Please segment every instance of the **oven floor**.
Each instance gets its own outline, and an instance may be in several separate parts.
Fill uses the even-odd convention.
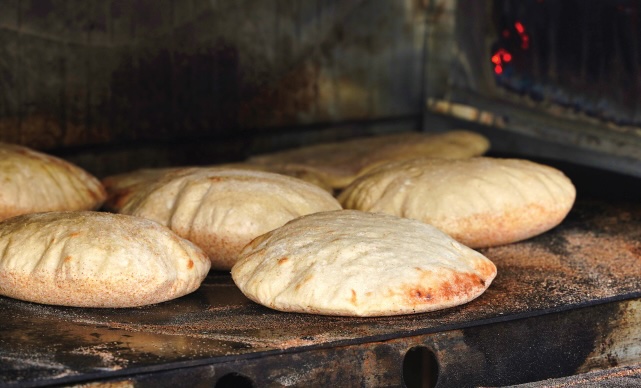
[[[641,204],[585,200],[578,202],[564,222],[553,230],[524,242],[480,250],[499,267],[495,281],[482,296],[466,305],[430,313],[382,318],[347,318],[276,312],[252,302],[239,293],[228,273],[211,273],[198,291],[179,299],[147,307],[122,309],[88,309],[41,305],[0,297],[0,385],[33,386],[113,379],[153,381],[164,376],[161,383],[190,370],[189,378],[217,381],[222,375],[243,374],[260,386],[295,381],[299,383],[350,376],[362,386],[393,385],[404,378],[403,366],[411,348],[425,349],[437,366],[439,386],[461,383],[498,386],[540,380],[641,362],[641,351],[629,341],[638,341],[641,322],[641,219]]]

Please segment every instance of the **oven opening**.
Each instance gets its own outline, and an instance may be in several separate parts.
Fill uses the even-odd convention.
[[[230,373],[223,376],[215,383],[214,388],[252,388],[256,387],[252,380],[248,377],[238,373]]]
[[[632,1],[557,1],[535,0],[526,1],[496,0],[493,4],[493,40],[488,58],[492,66],[497,85],[512,92],[528,96],[537,102],[545,101],[620,125],[638,125],[641,121],[639,106],[641,91],[641,44],[640,3]]]
[[[428,348],[424,346],[416,346],[409,349],[405,355],[403,361],[403,381],[406,387],[411,388],[432,388],[436,386],[438,381],[439,366],[435,354]]]

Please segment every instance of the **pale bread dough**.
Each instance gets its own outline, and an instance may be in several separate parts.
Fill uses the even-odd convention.
[[[0,294],[22,300],[46,304],[83,307],[132,307],[157,303],[180,297],[197,289],[209,271],[210,261],[203,251],[190,242],[177,236],[167,228],[149,220],[125,215],[87,211],[37,213],[19,216],[0,222]]]
[[[355,181],[339,195],[339,200],[345,208],[384,213],[415,219],[428,223],[440,229],[458,241],[473,248],[494,246],[523,240],[544,232],[560,224],[572,207],[576,196],[575,186],[560,170],[526,160],[477,157],[469,159],[454,160],[418,159],[392,163],[381,166]]]
[[[208,253],[212,261],[212,269],[229,270],[234,264],[241,249],[255,237],[280,226],[290,220],[299,216],[321,211],[341,209],[340,204],[332,195],[317,186],[299,179],[279,174],[259,171],[211,167],[189,169],[168,174],[158,181],[134,194],[120,212],[154,220],[169,227],[179,235],[192,241]]]
[[[290,169],[313,172],[320,176],[322,180],[336,189],[344,188],[356,178],[382,163],[418,157],[430,157],[451,159],[466,158],[481,155],[489,149],[489,141],[483,136],[473,132],[461,130],[454,130],[449,132],[437,133],[406,132],[355,138],[342,141],[318,144],[272,153],[250,157],[249,162],[270,165],[286,166]]]
[[[433,311],[466,303],[481,295],[489,286],[496,275],[496,267],[491,261],[479,253],[457,242],[435,228],[422,222],[388,215],[348,210],[340,210],[313,214],[296,219],[277,229],[256,238],[243,251],[231,271],[234,282],[249,299],[276,310],[327,315],[358,316],[385,316]]]
[[[46,211],[87,210],[97,209],[106,198],[106,193],[99,180],[81,168],[61,159],[22,146],[0,143],[0,181],[2,185],[0,191],[0,220],[23,214]]]

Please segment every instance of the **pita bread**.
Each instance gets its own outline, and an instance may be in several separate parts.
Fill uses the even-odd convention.
[[[234,282],[249,299],[276,310],[327,315],[358,316],[385,316],[433,311],[466,303],[481,295],[489,286],[496,275],[496,266],[481,254],[460,244],[432,226],[413,220],[387,215],[348,210],[318,213],[298,218],[277,229],[257,238],[246,247],[231,272]]]
[[[264,165],[248,163],[244,163],[241,168],[253,170],[271,172],[285,175],[300,179],[307,182],[315,185],[330,193],[334,191],[332,186],[320,173],[295,166],[282,164]],[[234,168],[238,167],[230,166]]]
[[[196,290],[208,273],[210,263],[206,255],[192,243],[177,236],[168,229],[152,221],[130,216],[107,213],[84,211],[70,212],[46,212],[19,216],[0,222],[0,294],[22,300],[46,304],[85,307],[131,307],[157,303],[176,298]]]
[[[278,165],[301,171],[311,171],[319,174],[322,179],[334,188],[339,189],[344,188],[356,178],[382,163],[419,157],[430,157],[452,159],[465,158],[481,155],[489,149],[489,141],[481,135],[467,131],[459,130],[435,134],[431,133],[407,132],[356,138],[339,142],[318,144],[274,153],[255,156],[249,159],[249,163],[256,163],[268,165]]]
[[[148,186],[159,180],[167,174],[183,170],[189,167],[169,167],[167,168],[144,168],[120,174],[113,175],[103,178],[102,183],[106,191],[107,196],[103,206],[105,210],[117,212],[129,202],[130,198],[134,197],[136,192],[144,189]]]
[[[106,193],[99,180],[80,168],[64,160],[17,145],[0,143],[0,179],[2,186],[0,193],[0,220],[22,214],[47,211],[82,210],[97,209],[105,199]]]
[[[479,157],[461,160],[418,159],[387,164],[358,179],[341,193],[339,200],[345,208],[384,213],[415,219],[434,225],[460,242],[473,248],[501,245],[529,238],[553,228],[563,220],[573,206],[576,194],[574,185],[562,172],[551,167],[525,160]]]
[[[102,183],[106,190],[107,196],[104,206],[106,210],[114,212],[119,212],[134,195],[136,191],[143,190],[148,186],[156,182],[166,175],[190,168],[199,168],[197,167],[169,167],[167,168],[148,168],[140,169],[125,173],[109,176],[103,179]],[[294,177],[316,185],[331,193],[332,187],[317,174],[311,171],[305,171],[299,170],[285,166],[269,166],[246,163],[231,163],[227,164],[215,165],[209,167],[241,169],[272,172]]]
[[[208,253],[212,261],[212,269],[229,270],[235,262],[241,249],[255,237],[280,226],[292,219],[302,215],[323,211],[341,209],[340,204],[331,194],[316,186],[301,180],[280,174],[258,171],[221,168],[197,168],[169,174],[147,188],[136,193],[122,209],[123,213],[151,219],[169,227],[179,235],[192,241]]]

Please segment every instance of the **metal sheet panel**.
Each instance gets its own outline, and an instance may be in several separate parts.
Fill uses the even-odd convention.
[[[3,320],[0,335],[1,381],[6,384],[81,381],[207,365],[252,365],[269,371],[280,357],[292,361],[302,352],[301,360],[318,375],[331,372],[338,361],[332,353],[353,346],[375,357],[379,345],[395,341],[403,349],[393,357],[395,367],[371,359],[366,363],[360,358],[340,358],[341,370],[351,369],[359,377],[367,365],[398,375],[398,361],[409,348],[405,338],[417,338],[420,343],[438,338],[429,348],[436,353],[443,378],[457,379],[456,374],[485,381],[491,376],[498,375],[496,382],[523,382],[620,364],[641,362],[639,350],[630,344],[640,337],[638,305],[628,301],[641,296],[641,207],[636,204],[584,200],[577,204],[566,221],[554,230],[524,242],[482,250],[484,254],[497,264],[498,275],[491,287],[479,298],[463,306],[424,314],[377,318],[331,317],[277,312],[251,302],[242,295],[226,273],[212,273],[199,290],[185,297],[157,305],[131,309],[86,309],[39,305],[0,297],[0,312]],[[517,356],[533,365],[516,374],[506,372]],[[547,348],[547,357],[541,360],[540,351]],[[551,314],[562,314],[536,320]]]
[[[424,6],[417,1],[355,0],[323,0],[307,1],[281,0],[251,1],[225,0],[93,1],[77,2],[3,1],[0,31],[0,141],[20,143],[42,149],[64,148],[72,146],[109,145],[146,141],[169,142],[178,139],[227,139],[247,136],[247,131],[269,132],[269,128],[290,128],[313,124],[419,116],[422,111],[421,90],[424,25]]]

